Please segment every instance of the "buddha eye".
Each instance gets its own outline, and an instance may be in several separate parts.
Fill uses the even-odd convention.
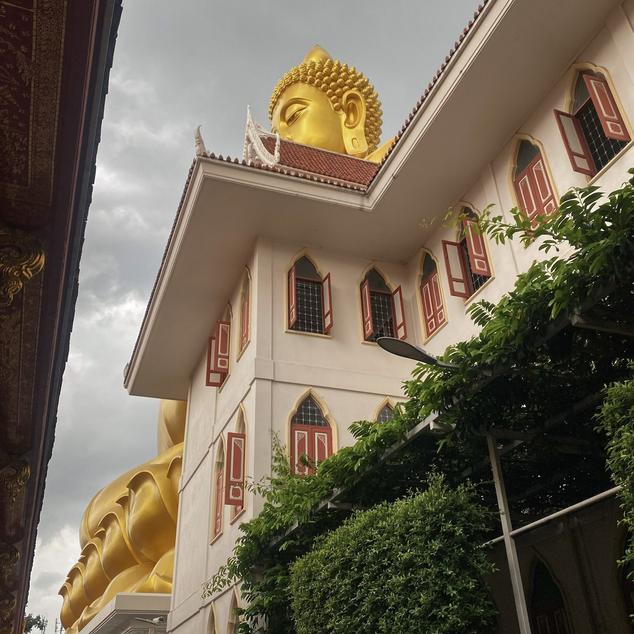
[[[284,118],[288,126],[292,125],[306,109],[306,105],[302,103],[291,103],[286,109],[284,114]]]

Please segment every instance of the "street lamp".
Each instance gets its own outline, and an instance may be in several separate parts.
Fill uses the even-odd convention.
[[[381,348],[392,354],[445,369],[456,369],[459,367],[454,364],[441,361],[421,348],[405,341],[392,337],[380,337],[375,340]]]

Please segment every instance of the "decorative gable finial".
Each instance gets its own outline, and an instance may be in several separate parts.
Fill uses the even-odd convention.
[[[268,132],[261,126],[254,122],[252,118],[249,105],[247,108],[247,117],[245,134],[244,153],[243,159],[250,165],[256,163],[272,167],[279,163],[280,157],[280,138],[278,133],[274,135],[270,132]],[[262,136],[269,137],[274,136],[276,140],[273,154],[269,152],[262,142]]]
[[[207,157],[208,155],[201,132],[201,125],[198,125],[195,132],[195,152],[196,156],[203,156]]]

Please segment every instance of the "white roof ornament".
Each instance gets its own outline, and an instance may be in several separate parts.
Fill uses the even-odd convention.
[[[247,110],[247,117],[245,134],[244,153],[243,157],[248,165],[259,164],[272,167],[278,164],[280,159],[280,139],[279,134],[273,134],[267,131],[253,120],[251,116],[250,108],[248,105]],[[276,140],[273,154],[265,147],[262,141],[262,136],[269,137],[274,137]]]
[[[195,152],[196,156],[203,156],[207,157],[208,155],[201,132],[201,125],[198,125],[195,132]]]

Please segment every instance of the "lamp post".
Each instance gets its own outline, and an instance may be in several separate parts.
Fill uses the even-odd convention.
[[[487,434],[487,443],[495,487],[509,571],[519,627],[521,634],[531,634],[531,629],[529,617],[515,542],[512,533],[513,529],[497,443],[495,439],[491,434]],[[457,365],[441,361],[421,348],[405,341],[391,337],[381,337],[376,340],[381,348],[392,354],[410,359],[440,368],[451,369],[459,369]],[[451,430],[435,429],[436,432],[446,433]]]

